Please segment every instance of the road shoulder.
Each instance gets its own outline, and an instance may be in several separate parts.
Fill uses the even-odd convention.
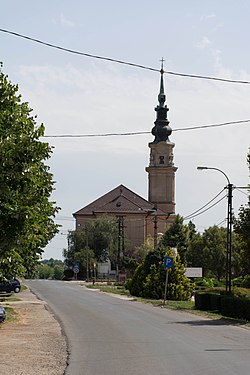
[[[21,301],[0,303],[2,305],[11,307],[16,311],[17,317],[14,322],[5,322],[0,325],[0,351],[1,355],[0,374],[6,374],[18,375],[22,374],[29,375],[63,375],[67,364],[67,350],[66,339],[63,334],[60,325],[51,312],[47,310],[45,302],[40,300],[28,289],[15,296],[21,299]]]

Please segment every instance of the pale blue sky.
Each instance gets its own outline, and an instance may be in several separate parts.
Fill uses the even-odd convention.
[[[0,28],[9,30],[67,48],[79,51],[136,63],[159,69],[161,56],[165,59],[165,70],[177,72],[213,76],[250,81],[250,58],[248,44],[250,32],[250,1],[213,0],[209,1],[169,1],[137,0],[115,1],[45,0],[41,2],[10,0],[1,4]],[[18,83],[23,99],[29,102],[40,122],[44,122],[47,134],[75,134],[144,131],[150,131],[153,126],[160,78],[158,73],[67,53],[0,32],[0,59],[4,64],[4,71],[14,83]],[[152,141],[151,134],[133,137],[66,139],[47,139],[55,148],[50,163],[56,182],[56,190],[53,197],[62,208],[57,220],[62,226],[61,231],[47,247],[43,257],[61,258],[62,248],[66,246],[66,230],[74,228],[74,221],[69,217],[77,210],[122,183],[147,199],[147,175],[145,171],[149,158],[148,142]],[[227,173],[232,183],[238,186],[244,186],[249,183],[249,173],[246,162],[250,136],[249,123],[226,127],[173,133],[170,140],[175,143],[175,163],[178,168],[176,176],[176,212],[186,216],[199,208],[217,194],[227,182],[221,174],[211,171],[197,172],[196,165],[206,165],[219,168]],[[250,119],[250,85],[243,85],[176,77],[164,75],[170,124],[173,129],[232,121]],[[213,209],[193,220],[200,232],[211,225],[220,223],[226,216],[226,200]],[[234,205],[236,213],[240,205],[246,203],[247,195],[234,190]]]

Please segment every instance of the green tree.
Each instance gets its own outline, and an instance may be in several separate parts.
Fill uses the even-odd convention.
[[[163,263],[164,255],[173,256],[174,258],[174,254],[171,248],[168,248],[167,251],[162,248],[158,248],[150,252],[149,252],[144,261],[138,266],[132,279],[128,283],[128,288],[131,294],[137,296],[148,298],[163,299],[165,286],[165,281],[166,271],[164,270]],[[174,260],[174,266],[169,272],[169,278],[167,294],[167,299],[178,300],[187,300],[191,297],[192,289],[193,289],[192,284],[189,279],[185,275],[185,271],[184,266],[180,259],[180,255],[177,255]]]
[[[37,267],[37,277],[40,279],[54,279],[55,277],[54,268],[53,268],[47,264],[44,264],[40,263]]]
[[[49,168],[44,162],[51,157],[52,150],[48,143],[39,140],[44,134],[44,125],[36,126],[36,118],[32,116],[28,103],[21,101],[21,97],[18,93],[18,86],[11,83],[0,69],[0,189],[0,274],[8,277],[32,272],[42,253],[44,248],[57,232],[58,228],[53,219],[59,208],[55,206],[55,202],[49,201],[53,188],[53,175],[49,172]]]
[[[240,261],[242,269],[242,275],[250,275],[250,194],[248,197],[248,201],[247,205],[243,206],[239,209],[238,217],[235,221],[234,225],[234,229],[237,235],[237,240],[239,245],[239,249]],[[247,157],[248,166],[250,172],[250,150]]]
[[[142,245],[136,247],[134,253],[134,257],[137,261],[139,263],[143,262],[145,259],[145,258],[150,251],[153,251],[154,247],[154,240],[152,236],[148,236],[145,241]]]
[[[87,267],[89,270],[95,259],[94,251],[90,247],[88,244],[86,232],[85,230],[78,230],[76,231],[69,231],[68,236],[68,248],[63,250],[63,255],[65,259],[66,269],[65,274],[70,273],[73,277],[73,267],[76,261],[79,263],[79,269],[80,271],[78,277],[81,278],[87,278]],[[88,267],[86,266],[88,262]]]
[[[86,232],[88,236],[88,241],[90,248],[94,250],[95,257],[99,261],[101,257],[103,257],[104,252],[109,258],[115,262],[117,257],[118,247],[118,226],[116,218],[108,215],[104,215],[93,220],[90,220],[86,225]]]
[[[216,226],[212,226],[205,230],[202,236],[203,248],[203,255],[206,262],[204,266],[205,275],[210,276],[215,276],[219,282],[225,274],[226,270],[226,260],[227,238],[227,232],[226,228]]]
[[[44,259],[39,262],[42,264],[44,264],[49,266],[53,268],[58,267],[64,267],[64,262],[61,260],[56,259],[52,258],[48,259]]]
[[[183,264],[184,262],[185,264],[185,255],[189,245],[190,238],[190,234],[192,234],[192,236],[195,229],[194,224],[192,226],[190,222],[189,226],[184,224],[184,218],[177,214],[174,222],[166,231],[162,238],[161,243],[165,248],[168,247],[177,248],[178,253]]]
[[[204,271],[205,268],[206,270],[207,264],[207,258],[205,252],[202,250],[204,250],[202,234],[198,233],[196,233],[196,234],[192,236],[192,240],[191,240],[186,253],[186,258],[187,266],[190,267],[202,267]]]
[[[117,223],[116,218],[105,215],[89,221],[85,224],[85,228],[69,232],[68,237],[68,249],[64,249],[63,255],[65,258],[65,262],[67,266],[72,268],[75,261],[80,262],[80,270],[79,277],[87,277],[87,259],[88,261],[88,268],[91,269],[94,261],[104,261],[108,258],[116,265],[117,255],[118,226]]]
[[[49,278],[51,279],[62,280],[64,275],[64,271],[65,265],[64,267],[64,262],[61,260],[50,258],[49,260],[47,259],[40,261],[38,267],[37,266],[37,271],[35,276],[43,279],[47,279]]]

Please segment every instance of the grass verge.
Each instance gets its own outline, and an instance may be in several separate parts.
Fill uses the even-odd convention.
[[[17,320],[17,315],[16,311],[12,308],[7,306],[4,306],[6,314],[6,318],[4,322],[6,323],[7,321],[7,323],[16,322]],[[1,323],[0,325],[0,330],[1,328]]]
[[[95,283],[97,284],[91,285],[86,285],[87,288],[92,289],[98,289],[103,292],[117,294],[131,296],[128,290],[127,290],[122,286],[111,285],[103,284]]]

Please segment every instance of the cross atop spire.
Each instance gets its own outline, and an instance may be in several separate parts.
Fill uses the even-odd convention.
[[[159,105],[160,107],[164,107],[164,105],[166,98],[164,91],[164,86],[163,73],[164,75],[163,63],[165,60],[163,58],[159,61],[161,61],[161,67],[160,74],[161,72],[160,87],[160,91],[158,97]]]
[[[164,61],[163,56],[161,60],[160,59],[161,63],[161,68],[160,72],[162,76],[164,74],[164,70],[163,65],[165,64],[163,64],[165,60]]]

